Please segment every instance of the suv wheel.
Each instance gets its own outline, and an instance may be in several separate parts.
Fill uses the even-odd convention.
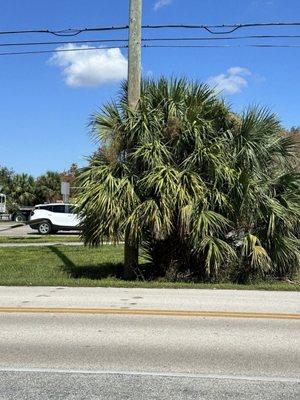
[[[43,235],[46,235],[51,233],[52,228],[50,222],[43,222],[39,224],[38,228],[38,232]]]
[[[15,222],[21,222],[25,221],[25,216],[24,218],[23,214],[16,214],[14,218]]]

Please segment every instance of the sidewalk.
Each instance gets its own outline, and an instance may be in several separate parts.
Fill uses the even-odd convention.
[[[239,290],[177,289],[108,288],[92,287],[88,288],[56,287],[12,287],[0,286],[0,307],[6,307],[85,308],[120,308],[133,310],[137,309],[154,310],[215,311],[230,312],[288,313],[293,314],[300,314],[300,292],[245,291]]]

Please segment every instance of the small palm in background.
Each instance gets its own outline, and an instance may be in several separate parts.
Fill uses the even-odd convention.
[[[12,179],[10,191],[10,196],[16,204],[27,205],[34,205],[36,197],[35,194],[35,182],[32,176],[25,173],[20,174],[15,174]]]
[[[60,192],[61,188],[61,178],[59,172],[48,171],[44,174],[37,178],[36,183],[36,199],[38,203],[54,202],[62,199]]]

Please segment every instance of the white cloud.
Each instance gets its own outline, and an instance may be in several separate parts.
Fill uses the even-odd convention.
[[[208,78],[207,82],[210,86],[214,87],[216,91],[221,92],[225,94],[233,94],[241,92],[243,88],[247,87],[248,85],[247,77],[253,75],[249,69],[237,66],[236,67],[232,67],[228,69],[225,73],[215,76]]]
[[[159,9],[163,7],[171,4],[173,0],[156,0],[155,4],[154,5],[154,10],[157,11]]]
[[[107,83],[124,79],[127,77],[127,67],[128,63],[126,58],[124,57],[119,48],[114,49],[101,49],[77,51],[56,52],[49,61],[52,64],[62,68],[64,79],[66,84],[73,87],[96,87]],[[86,49],[93,49],[93,47],[85,46],[77,46],[72,44],[68,44],[64,46],[56,49],[59,50]]]

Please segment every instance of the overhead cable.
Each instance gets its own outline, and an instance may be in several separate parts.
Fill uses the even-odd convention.
[[[168,37],[142,38],[142,42],[146,42],[171,41],[212,41],[227,40],[229,41],[233,40],[256,39],[300,39],[300,35],[246,35],[244,36],[233,36],[203,37]],[[120,38],[116,39],[102,38],[96,39],[79,40],[50,41],[26,42],[12,42],[0,43],[0,47],[30,46],[43,45],[53,45],[76,44],[101,43],[117,43],[128,42],[128,38]]]
[[[259,44],[251,44],[229,45],[223,45],[142,45],[141,48],[300,48],[300,44],[298,45],[289,45]],[[69,52],[84,51],[91,51],[111,49],[118,49],[122,48],[123,49],[128,48],[128,45],[123,45],[119,46],[114,46],[92,47],[81,48],[63,49],[42,50],[32,51],[7,52],[0,53],[0,56],[21,55],[37,54],[52,53]]]
[[[254,23],[225,24],[218,25],[178,24],[143,25],[142,29],[201,29],[213,34],[229,34],[234,32],[239,29],[250,28],[280,27],[300,27],[300,22],[296,21],[297,22],[276,22]],[[111,31],[126,30],[130,27],[127,25],[122,25],[118,26],[89,27],[81,28],[69,28],[61,30],[41,29],[14,30],[6,31],[0,31],[0,35],[27,34],[33,34],[37,33],[42,34],[50,34],[58,36],[76,36],[82,33],[88,32],[105,31]]]

